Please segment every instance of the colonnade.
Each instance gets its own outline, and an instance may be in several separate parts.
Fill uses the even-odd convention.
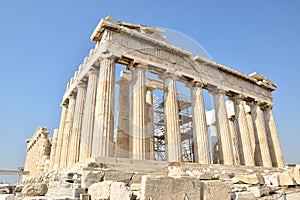
[[[154,131],[153,112],[153,90],[159,88],[148,83],[145,73],[148,69],[147,64],[136,63],[126,67],[130,72],[130,78],[126,78],[126,73],[115,82],[116,65],[117,57],[101,57],[100,66],[94,66],[86,75],[63,103],[59,129],[55,135],[56,144],[52,146],[53,155],[50,159],[50,170],[70,167],[77,162],[85,161],[90,158],[113,157],[140,160],[154,160],[154,142],[153,135]],[[225,101],[225,96],[232,93],[221,89],[217,86],[211,86],[196,80],[187,82],[191,90],[192,121],[195,162],[202,164],[212,164],[204,102],[202,90],[207,89],[213,96],[214,102],[217,132],[219,139],[216,156],[220,164],[230,165],[239,164],[249,166],[261,165],[267,167],[283,167],[284,163],[272,110],[272,106],[244,98],[242,94],[229,95],[234,103],[235,118],[228,119]],[[179,79],[180,75],[168,72],[159,75],[162,80],[160,88],[164,90],[165,142],[167,162],[181,162],[181,136],[180,132],[177,88],[176,83]],[[114,103],[115,95],[115,84],[119,84],[118,112],[115,113]],[[244,103],[250,104],[251,109],[250,113],[245,112]],[[117,125],[114,124],[114,113],[117,114]],[[116,137],[114,140],[115,128],[116,126]],[[238,155],[236,158],[234,151]]]
[[[48,163],[50,156],[50,142],[48,138],[49,130],[45,127],[38,127],[32,138],[27,140],[26,160],[25,161],[24,171],[28,171],[31,173],[28,175],[24,175],[22,180],[26,180],[32,177],[48,172]]]

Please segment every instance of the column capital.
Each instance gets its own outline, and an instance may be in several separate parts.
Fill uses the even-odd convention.
[[[159,78],[163,80],[170,79],[178,81],[177,80],[179,79],[180,75],[174,73],[168,72],[166,72],[161,74],[160,73]]]
[[[148,64],[147,63],[137,62],[132,61],[127,65],[126,69],[127,67],[127,70],[134,71],[136,69],[142,69],[146,70],[148,68]]]
[[[216,86],[208,86],[208,92],[213,95],[220,94],[226,95],[226,93],[227,91]]]
[[[68,101],[73,100],[76,98],[77,92],[73,91],[72,91],[68,98],[70,100]]]
[[[231,100],[237,103],[238,104],[244,101],[245,100],[245,96],[243,94],[239,94],[235,93],[236,94],[232,94],[229,98]]]
[[[121,78],[117,81],[115,82],[119,85],[127,85],[131,82],[129,80],[123,77],[119,77]]]
[[[257,106],[261,108],[262,109],[267,108],[265,107],[269,105],[267,103],[254,100],[246,100],[246,104],[250,106],[250,107],[253,106]]]
[[[102,55],[99,59],[100,64],[102,62],[100,61],[107,60],[113,60],[114,61],[118,59],[119,57],[110,53],[111,52],[109,52],[102,54]],[[101,68],[101,65],[100,66]]]
[[[262,102],[261,107],[263,110],[268,110],[266,109],[272,110],[274,105],[269,103],[263,103]]]
[[[202,88],[207,84],[205,83],[200,80],[192,80],[194,81],[186,82],[185,86],[186,84],[186,86],[191,88],[198,87]]]
[[[94,67],[86,73],[88,74],[86,75],[90,76],[91,74],[98,75],[99,73],[99,69],[98,68],[94,68]]]
[[[87,83],[83,81],[80,81],[78,85],[77,84],[77,88],[86,88],[87,87]]]

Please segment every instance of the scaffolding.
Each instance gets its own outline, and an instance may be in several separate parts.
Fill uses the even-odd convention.
[[[178,94],[178,103],[180,132],[181,136],[182,155],[181,162],[194,162],[193,147],[193,141],[192,120],[192,116],[191,99],[187,96],[182,94]],[[160,98],[154,95],[154,105],[153,109],[154,113],[154,140],[155,160],[163,161],[166,160],[165,141],[165,123],[164,118],[165,120],[164,107],[164,98],[162,97]]]

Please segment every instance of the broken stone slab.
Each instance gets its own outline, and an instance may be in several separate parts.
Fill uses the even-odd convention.
[[[47,193],[48,189],[47,185],[43,183],[32,183],[34,184],[29,184],[24,186],[21,193],[22,193],[22,196],[43,196]]]
[[[252,186],[247,189],[248,191],[253,193],[255,197],[256,197],[259,198],[257,197],[268,196],[270,193],[270,188],[267,186]]]
[[[247,191],[247,188],[251,187],[247,184],[234,184],[233,187],[234,189],[233,190],[238,192]]]
[[[15,198],[13,194],[1,194],[0,196],[0,200],[14,200]]]
[[[296,165],[293,170],[293,176],[294,180],[298,186],[299,184],[300,186],[300,165]]]
[[[178,178],[158,176],[143,176],[142,179],[141,196],[140,200],[158,199],[162,200],[177,199],[200,199],[200,193],[201,183],[199,179],[191,177],[186,177]]]
[[[91,199],[94,200],[109,200],[110,194],[110,186],[112,183],[112,181],[102,181],[104,182],[95,183],[90,186],[88,192],[89,195],[91,195]]]
[[[284,172],[279,174],[278,173],[278,178],[279,186],[291,186],[295,185],[295,183],[293,179],[288,172]]]
[[[98,171],[91,170],[87,171],[83,171],[82,173],[81,182],[81,187],[86,188],[87,188],[94,183],[100,182],[102,181],[104,176],[104,172],[102,171]]]
[[[225,182],[221,180],[214,180],[212,181],[201,181],[201,200],[208,200],[215,199],[230,200],[231,198],[231,190],[228,182]]]
[[[120,182],[112,182],[110,186],[110,200],[121,200],[119,199],[126,200],[130,200],[132,195],[132,193],[129,187],[124,184],[126,183]]]
[[[256,200],[256,199],[253,193],[252,192],[244,191],[242,192],[234,192],[232,195],[231,200]]]
[[[131,180],[134,174],[135,173],[122,171],[114,170],[107,170],[105,171],[104,172],[104,178],[102,178],[106,181],[123,182],[128,185]]]
[[[263,177],[266,185],[268,186],[272,186],[277,187],[279,186],[279,182],[278,175],[277,173],[273,174],[265,175]]]
[[[296,200],[300,199],[300,191],[295,191],[297,192],[291,192],[286,194],[286,200]]]
[[[187,176],[187,175],[183,170],[182,168],[174,166],[169,166],[168,169],[168,176],[170,177],[179,178],[183,176]]]
[[[262,175],[258,174],[237,174],[230,180],[234,183],[244,183],[253,185],[260,184],[264,184],[264,180]]]

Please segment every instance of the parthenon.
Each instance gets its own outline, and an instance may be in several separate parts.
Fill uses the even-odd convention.
[[[28,144],[25,171],[31,171],[46,164],[43,169],[49,171],[67,169],[78,163],[84,162],[90,159],[117,158],[135,160],[153,160],[164,162],[192,162],[200,164],[211,164],[257,166],[261,166],[269,168],[284,168],[284,162],[272,109],[274,104],[272,93],[277,87],[272,81],[256,73],[247,75],[213,61],[200,56],[194,56],[188,51],[168,43],[167,39],[162,35],[163,29],[117,21],[108,17],[101,20],[91,36],[91,41],[95,43],[95,47],[84,60],[67,85],[61,104],[61,116],[58,129],[54,132],[48,162],[45,155],[43,163],[33,166],[27,163],[31,161],[31,149],[37,139],[31,139]],[[212,112],[206,110],[202,91],[208,91],[213,97],[214,108]],[[186,100],[181,99],[178,90],[178,84],[182,84],[190,90],[190,99]],[[155,100],[155,91],[162,93],[162,102]],[[182,114],[183,109],[188,109],[192,112],[186,116]],[[48,135],[41,133],[41,140]],[[188,158],[183,154],[188,151]],[[115,92],[117,87],[119,91]]]

